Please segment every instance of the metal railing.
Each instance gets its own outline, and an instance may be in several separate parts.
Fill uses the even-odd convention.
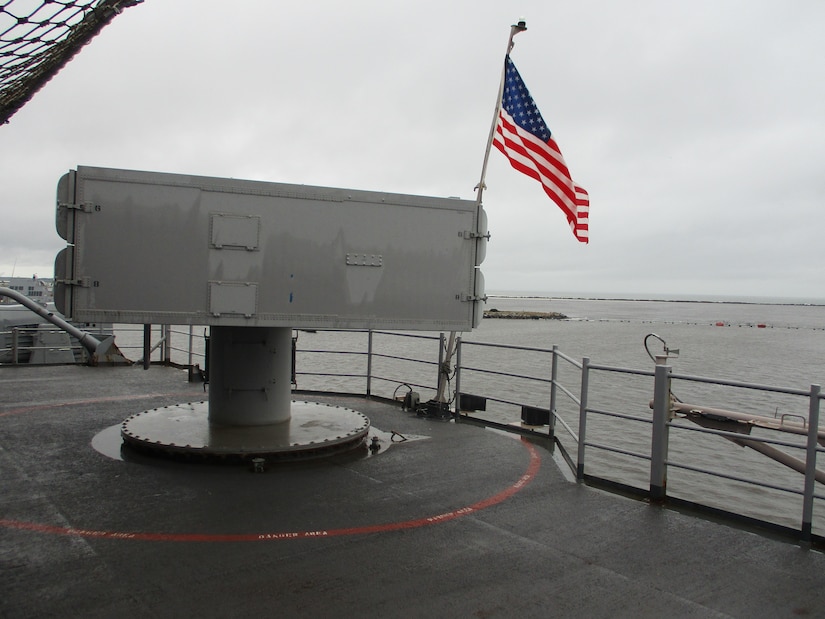
[[[677,502],[681,505],[692,505],[722,515],[736,516],[736,512],[667,494],[668,469],[687,471],[710,478],[734,481],[758,488],[773,490],[802,497],[802,514],[795,535],[804,542],[813,538],[814,499],[824,500],[825,494],[815,492],[817,454],[825,450],[818,443],[819,402],[824,399],[817,384],[805,390],[677,374],[673,374],[670,365],[657,364],[653,371],[594,364],[586,357],[579,362],[563,353],[555,346],[550,349],[466,341],[457,340],[452,406],[455,419],[462,422],[472,421],[523,434],[551,437],[579,481],[640,494],[655,502]],[[733,472],[697,465],[669,456],[670,431],[743,440],[740,434],[723,430],[688,426],[675,413],[671,385],[674,380],[696,382],[761,392],[774,392],[808,399],[807,432],[804,443],[749,435],[747,442],[799,450],[804,453],[804,482],[801,490],[788,484],[777,484]],[[345,351],[303,350],[309,354],[358,355],[366,360],[366,371],[354,375],[365,381],[364,395],[374,395],[371,384],[374,380],[436,390],[444,346],[443,333],[439,338],[380,332],[382,336],[401,338],[414,337],[439,341],[439,362],[397,354],[378,352],[374,342],[375,332],[365,332],[367,339],[366,349]],[[594,390],[590,380],[594,372],[654,379],[652,402],[644,403],[653,413],[641,414],[590,405],[590,398]],[[608,458],[626,457],[646,462],[649,466],[647,487],[619,482],[587,472],[586,467],[591,451],[606,453]],[[632,449],[588,438],[588,423],[594,417],[610,419],[618,435],[628,423],[649,426],[647,449]],[[375,360],[384,358],[436,369],[429,374],[436,380],[428,384],[410,380],[405,371],[394,376],[377,374],[373,371]],[[530,364],[534,371],[510,371],[494,359],[490,368],[470,360],[469,355],[482,360],[493,351],[532,355],[539,359]],[[540,427],[512,421],[513,414],[503,421],[496,421],[495,416],[506,417],[505,408],[538,406],[549,412],[549,423]],[[465,383],[472,374],[482,377],[471,391],[486,402],[498,405],[498,409],[479,414],[460,410]],[[502,381],[519,381],[527,385],[523,391],[530,399],[509,397],[500,393]],[[575,409],[575,418],[568,422],[560,412],[562,400]],[[567,384],[560,379],[562,365],[576,373]],[[763,520],[763,525],[778,530],[789,530],[786,526]],[[329,376],[326,371],[298,372],[302,376]],[[745,515],[741,520],[754,521]]]
[[[297,338],[295,375],[299,385],[304,383],[303,379],[321,378],[352,379],[336,382],[347,392],[393,398],[399,386],[436,392],[440,369],[442,363],[445,339],[443,333],[438,336],[379,331],[326,330],[322,334],[359,334],[367,336],[362,349],[352,350],[348,349],[302,348],[304,338],[299,331]],[[437,351],[430,350],[431,358],[413,356],[414,352],[402,355],[389,352],[394,347],[379,348],[378,341],[386,338],[404,342],[401,347],[406,351],[420,349],[409,342],[425,346],[437,345]],[[322,368],[334,368],[335,363],[314,362],[320,357],[343,359],[343,363],[337,363],[347,371],[322,370]],[[301,370],[305,363],[321,368],[314,371]],[[388,385],[395,386],[395,390],[389,395]],[[392,374],[401,371],[403,367],[404,376]],[[310,385],[318,385],[317,380]],[[320,390],[311,387],[307,390]]]
[[[802,509],[798,537],[805,542],[812,540],[812,528],[814,499],[825,500],[825,494],[815,493],[815,480],[823,475],[817,471],[817,454],[825,451],[818,443],[822,438],[819,422],[820,403],[823,398],[819,384],[805,390],[672,373],[672,367],[664,362],[657,363],[653,372],[593,364],[586,357],[582,363],[582,396],[580,400],[578,448],[575,474],[580,481],[588,480],[585,471],[586,447],[648,461],[650,467],[649,486],[645,494],[651,501],[662,502],[672,499],[667,494],[668,469],[679,469],[718,479],[729,480],[759,488],[773,490],[802,497]],[[764,392],[770,392],[806,398],[808,402],[805,424],[805,443],[754,436],[745,437],[739,432],[703,427],[689,427],[677,413],[680,409],[693,409],[691,405],[677,406],[671,385],[676,380]],[[774,445],[802,451],[805,455],[800,467],[805,476],[802,489],[684,462],[669,456],[671,430],[720,437],[753,447]],[[651,405],[653,416],[648,418],[592,408],[588,405],[589,381],[593,371],[609,373],[623,373],[654,377],[654,390]],[[588,418],[593,415],[608,416],[651,425],[650,448],[649,453],[634,452],[591,441],[587,437]],[[712,420],[722,424],[734,421],[711,416]]]
[[[141,325],[116,325],[117,345],[126,358],[139,365],[148,352],[148,361],[182,367],[205,366],[205,353],[201,337],[199,345],[193,326],[179,327],[167,325],[152,325],[148,331]],[[16,327],[0,332],[0,365],[88,363],[89,359],[88,351],[75,338],[56,328],[41,326]],[[102,338],[112,334],[112,325],[100,325],[92,327],[83,327],[85,332]],[[51,361],[45,353],[71,351],[73,358],[55,356],[56,361]],[[184,345],[180,343],[183,338],[187,339]]]
[[[150,363],[157,363],[190,369],[196,365],[205,369],[205,336],[208,330],[204,329],[202,335],[195,331],[204,328],[192,326],[152,325],[116,325],[117,344],[123,354],[137,365],[142,365],[147,358]]]
[[[44,326],[19,326],[0,332],[0,364],[16,365],[29,363],[48,364],[85,363],[89,360],[88,350],[75,338],[56,328],[48,328]],[[104,328],[86,330],[92,334],[102,337],[110,334]]]
[[[561,352],[557,347],[539,348],[469,341],[457,337],[454,368],[445,363],[445,336],[378,331],[318,331],[308,346],[302,331],[294,335],[296,390],[333,392],[397,400],[399,388],[423,390],[422,402],[437,393],[439,380],[450,381],[450,410],[456,422],[474,422],[553,441],[578,481],[640,495],[652,501],[692,506],[724,516],[737,516],[737,511],[668,491],[668,471],[700,476],[704,480],[720,480],[801,498],[802,504],[797,526],[778,525],[770,520],[739,514],[744,521],[784,531],[805,542],[825,539],[822,534],[814,535],[815,522],[825,529],[825,514],[815,521],[815,501],[825,499],[825,493],[817,492],[816,482],[825,483],[825,473],[816,470],[818,454],[825,451],[825,431],[820,435],[819,418],[823,395],[818,385],[797,389],[674,373],[666,359],[658,359],[653,371],[594,364],[586,357],[579,362]],[[673,396],[672,383],[709,385],[764,394],[769,392],[807,401],[801,437],[796,440],[736,432],[724,427],[693,426],[684,411],[692,409]],[[763,450],[799,451],[798,468],[803,474],[801,483],[771,480],[748,470],[748,465],[698,464],[673,448],[677,436],[722,439]],[[195,362],[205,367],[203,338],[190,327],[179,329],[166,326],[147,331],[154,346],[147,345],[147,332],[118,328],[118,344],[124,352],[136,347],[148,350],[162,363],[191,368]],[[622,403],[608,396],[606,406],[595,400],[605,395],[597,383],[607,377],[613,385],[619,376],[653,381],[652,394],[647,386],[644,402]],[[612,474],[620,459],[643,463],[647,472],[629,482]],[[525,422],[524,409],[546,411],[547,423],[536,425]],[[462,410],[463,395],[470,395],[486,403],[482,411]],[[633,426],[644,428],[633,443],[623,442]],[[776,419],[780,429],[788,425],[784,416]],[[514,411],[520,407],[523,415],[520,423]],[[186,345],[174,345],[184,337]]]
[[[817,472],[817,454],[825,451],[818,443],[821,437],[819,425],[820,403],[823,398],[820,385],[812,384],[808,390],[804,390],[734,381],[726,381],[690,375],[673,374],[671,366],[661,363],[656,365],[653,411],[653,456],[651,464],[651,498],[664,498],[668,467],[680,468],[721,478],[731,479],[759,487],[768,488],[802,496],[803,504],[801,527],[801,540],[811,541],[814,499],[825,499],[825,494],[816,494],[815,487]],[[804,485],[801,492],[797,489],[726,474],[709,468],[690,466],[667,458],[668,435],[671,428],[721,436],[741,442],[745,440],[737,434],[708,428],[693,428],[674,423],[675,416],[671,404],[672,392],[670,383],[674,380],[679,380],[727,386],[758,391],[779,393],[806,398],[808,402],[808,414],[804,424],[807,429],[806,442],[802,444],[790,441],[749,437],[746,441],[764,445],[776,445],[804,451]]]

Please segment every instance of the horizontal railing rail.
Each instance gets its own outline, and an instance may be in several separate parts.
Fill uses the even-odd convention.
[[[725,379],[721,379],[691,375],[675,373],[671,373],[672,380],[680,380],[710,384],[756,390],[760,391],[780,393],[791,395],[808,396],[810,391],[797,388],[793,388],[752,383]]]
[[[70,351],[75,359],[86,359],[85,349],[77,339],[56,328],[32,327],[14,327],[0,332],[0,364],[16,365],[22,363],[27,363],[31,356],[39,352],[60,351]],[[37,340],[44,337],[48,338],[55,336],[61,338],[64,342],[48,344],[34,344]],[[47,360],[40,363],[49,363]]]
[[[682,463],[676,460],[666,459],[666,465],[716,477],[729,479],[759,487],[768,488],[793,494],[804,495],[804,491],[799,489],[765,482],[760,482],[749,478],[736,476],[705,467],[699,467]],[[667,426],[684,431],[718,436],[730,439],[736,439],[757,442],[762,444],[782,446],[804,451],[808,447],[801,443],[761,437],[757,439],[750,436],[745,437],[741,434],[707,428],[687,426],[670,422]],[[817,446],[816,453],[825,453],[825,448]],[[825,495],[813,494],[814,498],[825,498]]]
[[[384,338],[422,343],[437,343],[443,345],[443,336],[438,336],[382,331],[358,330],[325,330],[324,334],[339,333],[360,336],[361,347],[354,350],[331,350],[300,346],[303,339],[299,337],[296,349],[296,379],[312,377],[339,379],[362,379],[367,383],[363,391],[366,395],[376,395],[373,390],[373,383],[380,383],[386,385],[405,385],[409,387],[436,391],[439,363],[431,359],[416,357],[409,354],[394,354],[376,350],[375,341]],[[366,366],[363,372],[337,371],[333,369],[309,371],[302,369],[304,360],[319,355],[349,356],[366,360]],[[409,375],[403,377],[395,376],[375,369],[375,363],[381,360],[396,362],[410,366],[420,366],[424,368],[435,368],[432,374],[436,379],[436,385],[424,382],[422,374],[419,380],[412,380]],[[390,398],[395,397],[386,390],[382,396]],[[359,393],[356,387],[350,390]],[[383,390],[379,387],[378,396]]]
[[[197,351],[194,346],[197,337],[193,326],[189,326],[187,331],[178,330],[174,326],[169,328],[167,340],[168,351],[168,355],[171,361],[177,365],[183,365],[191,367],[195,364],[195,360],[199,360],[198,367],[202,365],[205,370],[205,352],[202,347]],[[187,341],[187,346],[175,346],[173,336],[185,336]],[[186,363],[183,364],[176,360],[176,353],[186,356]]]

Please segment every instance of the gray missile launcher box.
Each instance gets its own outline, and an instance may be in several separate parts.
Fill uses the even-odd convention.
[[[474,201],[242,180],[79,166],[59,179],[57,195],[57,231],[67,244],[55,261],[55,298],[59,310],[74,321],[146,324],[193,324],[197,325],[467,331],[480,323],[485,286],[480,270],[489,237],[485,212]]]

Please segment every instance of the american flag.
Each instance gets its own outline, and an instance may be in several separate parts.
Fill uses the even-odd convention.
[[[540,182],[548,196],[563,210],[577,240],[587,243],[589,239],[589,194],[573,181],[561,152],[509,55],[505,59],[505,77],[501,106],[497,122],[493,143],[509,160],[513,168]]]

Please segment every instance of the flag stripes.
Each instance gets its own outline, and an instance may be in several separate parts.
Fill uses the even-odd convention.
[[[583,188],[574,183],[558,146],[510,58],[506,56],[505,80],[501,106],[493,139],[493,143],[509,160],[513,168],[540,182],[546,193],[563,211],[576,238],[586,244],[589,240],[589,195]]]

